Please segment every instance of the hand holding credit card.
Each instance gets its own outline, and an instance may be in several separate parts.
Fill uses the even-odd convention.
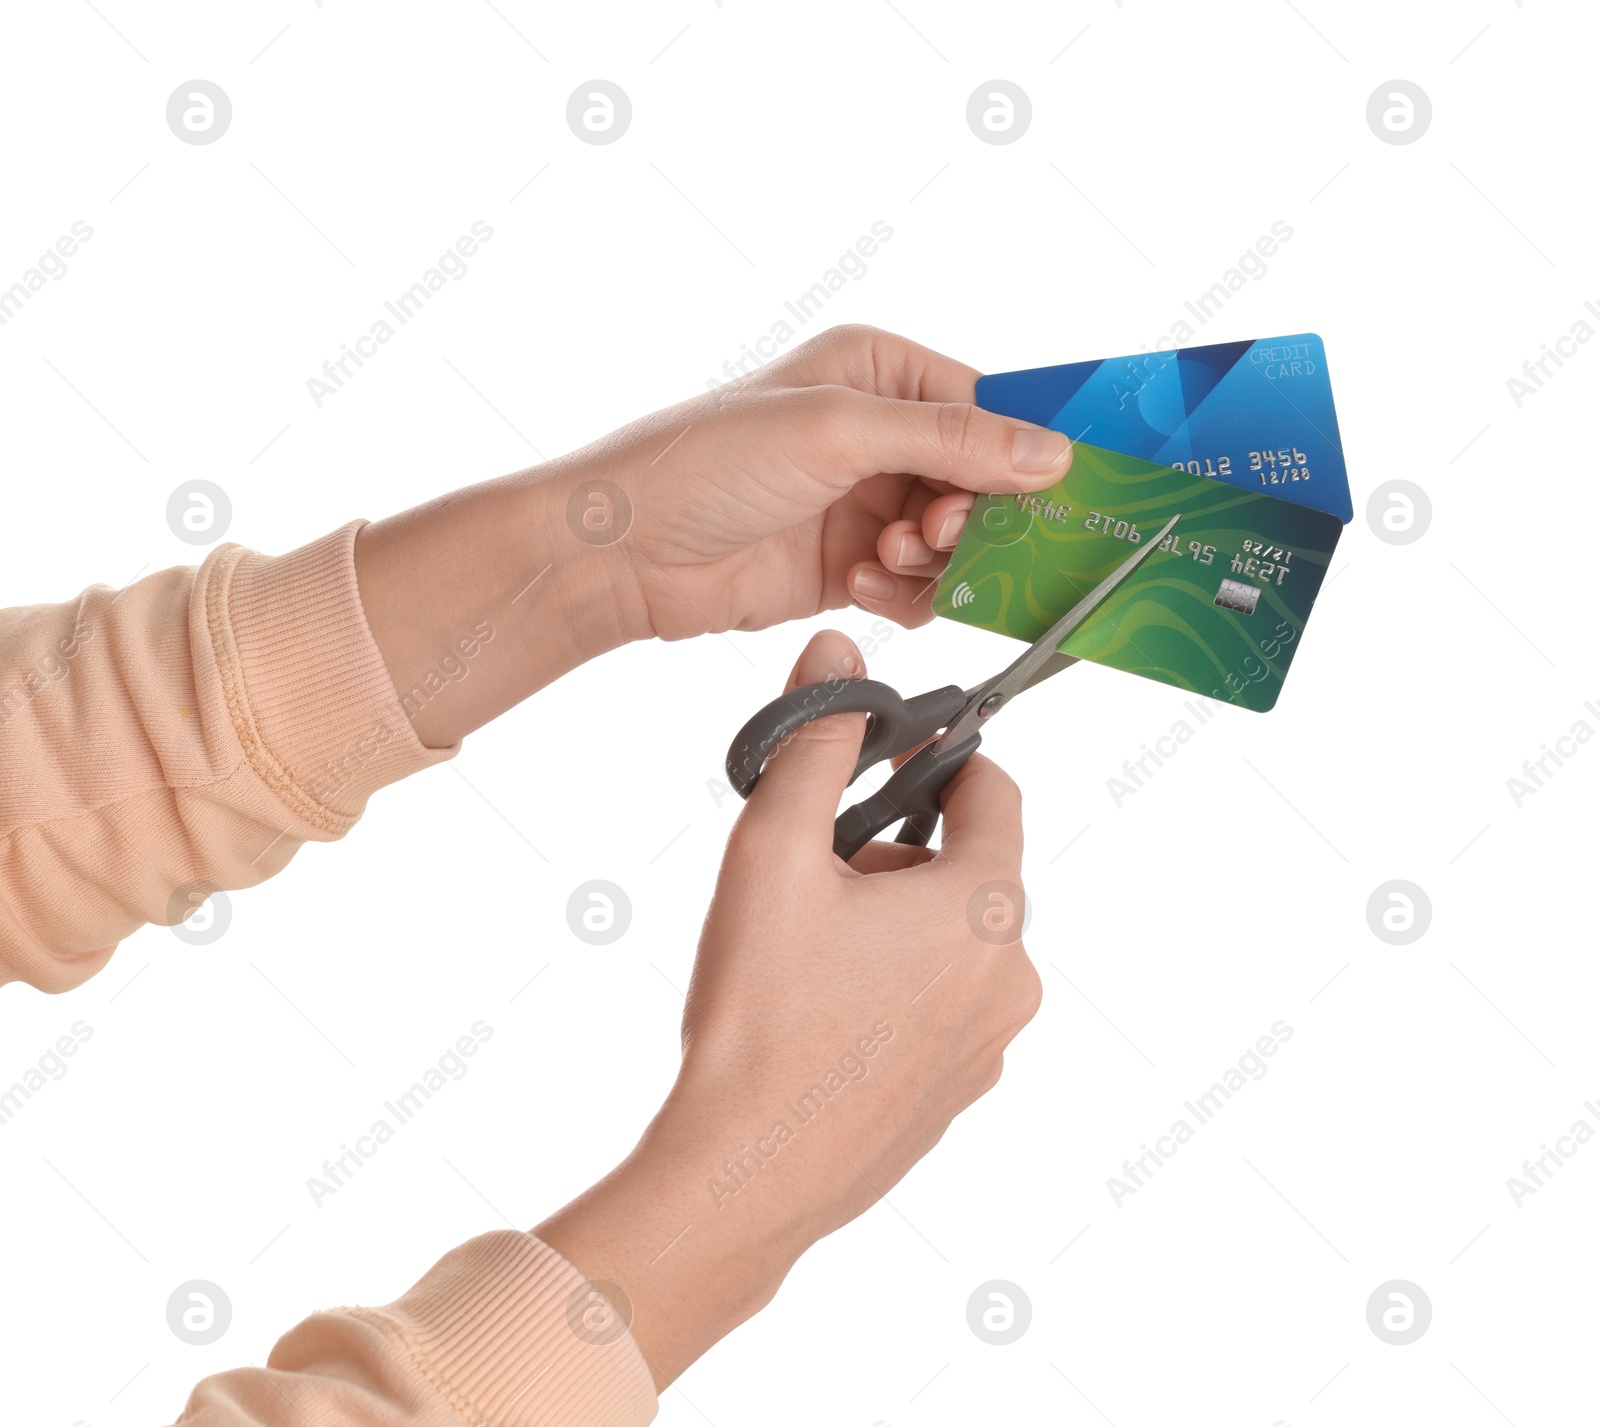
[[[1317,334],[1301,334],[1162,351],[980,377],[976,403],[990,411],[1052,427],[1075,440],[1168,465],[1333,514],[1346,524],[1352,517],[1352,505],[1323,344]]]
[[[1032,495],[979,497],[933,599],[936,614],[1031,641],[1138,545],[1176,515],[1178,524],[1146,561],[1062,644],[1061,651],[1260,712],[1274,707],[1351,505],[1320,339],[1304,335],[983,377],[978,382],[979,403],[1077,437],[1073,464],[1058,485]],[[1124,450],[1109,450],[1082,440],[1085,431],[1127,443]]]
[[[1123,558],[1176,515],[1177,525],[1156,550],[1059,649],[1064,652],[1262,712],[1275,704],[1342,528],[1334,516],[1079,442],[1066,478],[1044,492],[1023,496],[980,496],[934,596],[935,613],[1020,639],[1033,640]]]

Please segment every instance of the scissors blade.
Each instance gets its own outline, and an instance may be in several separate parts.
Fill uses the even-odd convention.
[[[1028,647],[1022,655],[996,677],[974,689],[964,708],[937,742],[936,749],[950,746],[971,736],[980,724],[1012,697],[1075,662],[1077,658],[1060,654],[1057,647],[1146,559],[1179,522],[1181,512],[1172,516],[1162,529],[1146,541]]]
[[[1056,651],[1030,675],[1016,692],[1021,692],[1038,684],[1062,670],[1080,662],[1079,656],[1067,655]]]

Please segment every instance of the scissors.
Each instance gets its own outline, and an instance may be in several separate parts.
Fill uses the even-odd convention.
[[[843,811],[835,821],[833,851],[846,861],[893,822],[902,821],[896,842],[925,846],[936,828],[941,810],[940,793],[981,744],[981,726],[1018,694],[1078,661],[1058,651],[1058,647],[1148,556],[1179,522],[1181,512],[1102,580],[1000,674],[968,690],[952,685],[906,699],[888,685],[869,679],[838,679],[810,684],[771,701],[740,729],[728,751],[725,766],[730,785],[745,799],[754,790],[766,760],[796,731],[818,718],[842,712],[864,712],[869,716],[861,752],[850,782],[877,763],[917,748],[875,795]]]

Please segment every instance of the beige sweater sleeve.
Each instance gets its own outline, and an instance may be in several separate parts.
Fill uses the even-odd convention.
[[[195,1389],[179,1423],[184,1427],[475,1427],[638,1427],[653,1420],[658,1405],[651,1376],[633,1340],[610,1316],[609,1306],[576,1269],[531,1234],[497,1230],[453,1249],[404,1297],[381,1309],[346,1308],[315,1314],[279,1340],[264,1369],[239,1369],[204,1380]]]
[[[59,993],[100,971],[121,939],[148,922],[169,925],[186,918],[209,890],[251,887],[282,869],[304,841],[333,841],[351,830],[375,789],[455,754],[420,745],[364,618],[353,564],[358,521],[281,558],[222,545],[200,567],[160,571],[120,591],[95,585],[70,602],[0,611],[0,983],[16,980]],[[181,1421],[231,1427],[458,1427],[464,1423],[636,1427],[655,1416],[653,1379],[630,1334],[592,1328],[606,1313],[581,1273],[533,1235],[506,1231],[485,1235],[453,1250],[401,1299],[382,1309],[347,1308],[313,1315],[282,1338],[263,1369],[240,1369],[201,1382]]]
[[[362,613],[354,566],[355,522],[288,555],[271,559],[236,546],[221,546],[198,568],[165,569],[118,592],[97,584],[69,602],[0,611],[0,982],[20,979],[48,992],[66,990],[99,971],[120,940],[145,923],[170,925],[189,916],[205,890],[249,888],[281,870],[305,840],[333,841],[351,829],[374,790],[456,753],[419,744]]]

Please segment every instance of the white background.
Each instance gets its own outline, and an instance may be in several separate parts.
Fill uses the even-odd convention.
[[[624,5],[289,3],[231,6],[66,1],[5,12],[3,286],[81,218],[95,236],[0,333],[1,605],[57,600],[203,555],[167,530],[167,495],[202,476],[232,497],[231,539],[271,552],[561,451],[699,389],[880,218],[894,235],[818,321],[870,320],[994,371],[1127,352],[1151,344],[1278,219],[1294,236],[1197,340],[1318,331],[1327,344],[1356,507],[1280,705],[1265,717],[1225,708],[1121,808],[1106,780],[1184,713],[1177,691],[1086,664],[1016,706],[988,746],[1025,786],[1033,954],[1048,994],[999,1086],[883,1204],[808,1255],[772,1305],[664,1395],[662,1423],[1486,1423],[1592,1419],[1598,1142],[1516,1208],[1505,1181],[1600,1097],[1591,901],[1599,740],[1517,808],[1505,780],[1600,700],[1593,622],[1593,343],[1518,408],[1505,382],[1600,300],[1593,260],[1593,14],[1573,3],[1240,3],[662,0]],[[0,1081],[10,1081],[80,1018],[94,1038],[1,1132],[7,1420],[52,1427],[168,1422],[199,1376],[265,1357],[276,1337],[317,1306],[394,1298],[448,1247],[490,1227],[531,1225],[617,1161],[671,1081],[682,987],[734,803],[710,789],[732,730],[781,685],[806,629],[617,652],[471,737],[458,760],[381,793],[345,843],[305,848],[279,879],[234,898],[231,930],[204,949],[146,928],[77,992],[0,994]],[[495,1029],[470,1069],[319,1209],[305,1181],[479,1018]],[[319,410],[304,383],[479,218],[495,230],[469,269]],[[1105,1181],[1280,1018],[1294,1038],[1148,1186],[1116,1208]],[[871,670],[908,692],[989,674],[1014,645],[944,622],[881,642]],[[599,876],[627,889],[634,923],[609,949],[577,942],[563,912],[572,889]],[[632,128],[608,147],[581,144],[564,122],[568,94],[598,76],[632,96]],[[180,1343],[164,1320],[172,1288],[196,1277],[225,1287],[235,1319],[212,1347]],[[180,144],[164,122],[168,95],[197,76],[227,90],[234,121],[212,146]],[[967,1295],[997,1277],[1026,1290],[1034,1322],[1014,1346],[985,1345],[966,1326]],[[968,95],[998,77],[1029,92],[1033,125],[1015,144],[981,144],[965,124]],[[1413,145],[1380,143],[1364,118],[1369,94],[1398,76],[1432,97],[1432,127]],[[1410,1347],[1380,1342],[1364,1315],[1373,1288],[1400,1277],[1427,1291],[1434,1322]],[[1397,476],[1429,492],[1433,523],[1415,544],[1384,544],[1367,523],[1368,496]],[[1433,917],[1422,939],[1396,948],[1368,930],[1368,896],[1396,877],[1424,888]],[[828,621],[864,636],[873,621],[849,610]]]

